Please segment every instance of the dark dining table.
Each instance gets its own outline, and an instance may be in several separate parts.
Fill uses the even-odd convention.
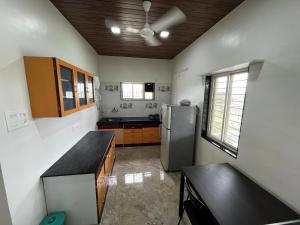
[[[214,218],[217,224],[224,225],[239,225],[286,224],[300,224],[300,215],[270,193],[261,187],[237,169],[228,163],[223,164],[212,164],[201,166],[184,167],[182,171],[180,190],[179,215],[182,215],[183,211],[184,194],[185,180],[187,179],[198,196],[204,203]]]

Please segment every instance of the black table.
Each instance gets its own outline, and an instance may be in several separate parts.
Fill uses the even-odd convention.
[[[187,167],[183,168],[181,179],[180,192],[179,215],[181,215],[183,211],[184,183],[185,179],[189,180],[196,193],[204,202],[214,217],[217,223],[221,225],[250,225],[275,224],[283,222],[294,221],[294,222],[288,224],[300,224],[300,216],[294,211],[258,185],[229,164],[209,164],[211,165]]]

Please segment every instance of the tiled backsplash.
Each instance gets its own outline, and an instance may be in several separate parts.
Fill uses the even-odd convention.
[[[100,87],[101,101],[101,116],[103,117],[136,116],[147,116],[150,114],[155,114],[160,112],[161,105],[165,103],[169,104],[171,100],[171,84],[167,83],[155,83],[155,100],[121,100],[120,89],[120,82],[102,82]]]

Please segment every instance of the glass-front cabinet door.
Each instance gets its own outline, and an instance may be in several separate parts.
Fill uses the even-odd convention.
[[[79,108],[81,108],[87,106],[87,89],[86,76],[83,72],[77,71],[77,90],[79,102]]]
[[[74,74],[74,67],[62,61],[58,60],[57,63],[58,81],[60,96],[61,105],[60,103],[62,117],[63,116],[72,113],[77,110],[76,101],[75,87]]]
[[[92,76],[90,75],[88,75],[87,78],[87,95],[89,104],[91,104],[95,102],[95,98],[94,85],[94,81]]]
[[[94,82],[93,75],[77,67],[67,63],[59,59],[55,58],[56,62],[56,67],[55,65],[56,73],[56,79],[57,77],[56,83],[58,87],[57,95],[59,94],[57,98],[59,100],[60,112],[60,116],[65,116],[80,110],[91,106],[95,104],[95,99]]]

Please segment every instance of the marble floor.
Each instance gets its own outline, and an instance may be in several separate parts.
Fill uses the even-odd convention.
[[[178,219],[179,184],[180,180],[180,173],[165,173],[160,162],[160,146],[147,146],[145,147],[138,147],[118,148],[116,159],[112,175],[109,179],[109,189],[107,195],[106,202],[102,218],[101,225],[177,225]],[[181,225],[187,224],[184,220]]]

